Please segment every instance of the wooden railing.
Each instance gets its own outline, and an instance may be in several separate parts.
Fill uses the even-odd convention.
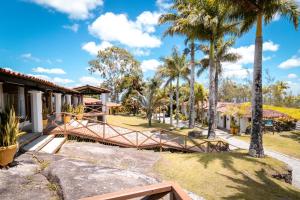
[[[84,108],[84,112],[87,113],[93,112],[94,113],[102,113],[102,105],[85,105]]]
[[[164,129],[160,129],[151,131],[139,131],[121,127],[119,126],[113,126],[109,124],[90,117],[84,117],[80,120],[76,119],[76,115],[69,113],[59,113],[48,120],[48,125],[43,132],[50,134],[62,134],[66,136],[71,135],[83,138],[91,139],[99,142],[122,146],[123,147],[130,147],[140,149],[148,149],[159,148],[160,150],[165,149],[170,149],[188,152],[214,152],[229,151],[229,144],[221,140],[196,140],[184,135],[177,134],[173,132]],[[64,123],[60,120],[69,115],[72,119],[70,123]]]
[[[171,182],[164,182],[166,183],[162,183],[158,184],[138,187],[131,189],[123,190],[116,192],[101,195],[80,199],[83,200],[119,200],[138,199],[148,199],[155,200],[160,199],[168,195],[169,195],[169,199],[176,200],[191,200],[191,199],[180,187],[180,186],[175,183]]]

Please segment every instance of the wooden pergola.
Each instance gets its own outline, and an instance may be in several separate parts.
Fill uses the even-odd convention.
[[[85,86],[81,86],[73,88],[73,90],[80,92],[80,94],[87,95],[100,95],[104,93],[110,93],[111,91],[105,88],[99,87],[88,85],[83,85]]]

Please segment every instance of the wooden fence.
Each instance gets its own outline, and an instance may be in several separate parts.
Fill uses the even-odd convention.
[[[167,182],[163,183],[152,185],[145,186],[141,187],[137,187],[132,189],[122,190],[117,192],[105,194],[97,196],[89,197],[81,199],[82,200],[118,200],[139,199],[146,199],[157,200],[167,196],[168,195],[169,199],[176,200],[191,200],[191,199],[180,187],[180,186],[175,183],[171,182]]]
[[[70,135],[82,138],[89,139],[107,144],[117,145],[123,147],[128,147],[140,149],[153,149],[157,148],[161,150],[166,149],[176,150],[186,152],[220,152],[229,150],[229,144],[221,140],[208,140],[204,139],[200,140],[194,139],[184,135],[176,134],[170,131],[164,129],[160,129],[146,132],[133,130],[117,126],[113,126],[109,124],[90,117],[84,117],[80,120],[76,119],[76,115],[68,113],[61,113],[49,118],[47,127],[45,128],[44,132],[50,134],[62,134],[66,136]],[[64,119],[64,116],[71,116],[72,120],[69,122],[65,121],[63,123],[60,119]]]

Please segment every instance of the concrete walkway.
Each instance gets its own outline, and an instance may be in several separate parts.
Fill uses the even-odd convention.
[[[287,164],[292,170],[292,177],[293,175],[292,185],[298,188],[300,188],[300,160],[296,158],[277,152],[271,150],[265,149],[265,154],[276,159],[281,161]],[[234,149],[238,148],[243,149],[248,149],[249,147],[249,143],[239,140],[235,138],[231,135],[221,130],[217,130],[216,135],[217,133],[217,136],[225,140],[231,145],[233,145],[229,148]]]

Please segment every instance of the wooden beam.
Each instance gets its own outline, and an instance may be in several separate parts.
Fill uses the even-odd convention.
[[[160,183],[158,184],[139,187],[134,188],[126,190],[122,190],[117,192],[110,193],[92,197],[87,197],[80,200],[122,200],[135,198],[140,197],[149,196],[162,193],[166,193],[173,192],[176,190],[175,197],[179,200],[191,200],[191,198],[182,190],[181,190],[179,186],[171,182],[163,182],[165,183]]]

